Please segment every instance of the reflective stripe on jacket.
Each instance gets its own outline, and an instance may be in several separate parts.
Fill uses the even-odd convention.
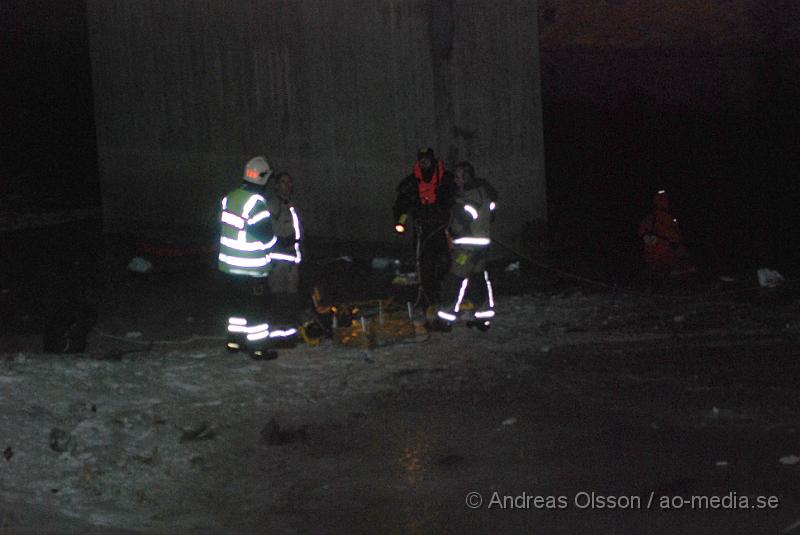
[[[449,230],[453,245],[457,247],[470,249],[487,247],[491,242],[490,233],[492,214],[496,194],[492,187],[482,181],[471,187],[467,185],[463,191],[456,194],[451,211],[452,215]]]
[[[290,199],[285,199],[277,195],[271,196],[268,202],[272,218],[273,231],[278,240],[269,257],[274,261],[296,263],[300,264],[302,257],[300,250],[301,230],[300,220],[296,210]]]
[[[222,201],[220,241],[220,250],[218,258],[218,269],[228,274],[258,277],[266,277],[270,269],[270,251],[277,241],[272,232],[272,222],[264,196],[240,187],[229,193]]]

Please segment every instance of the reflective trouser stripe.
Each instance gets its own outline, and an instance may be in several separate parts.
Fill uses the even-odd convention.
[[[228,328],[229,332],[243,333],[252,334],[263,332],[269,332],[269,324],[262,324],[250,327],[245,325],[235,324],[229,324]]]
[[[458,296],[454,309],[455,313],[459,312],[461,304],[465,295],[469,280],[468,278],[463,278],[461,286]]]
[[[443,311],[439,311],[437,314],[439,317],[448,321],[452,322],[456,321],[457,317],[455,315],[449,314]]]
[[[290,329],[282,330],[278,330],[270,332],[269,337],[272,338],[287,337],[295,335],[297,333],[297,329],[292,328]]]
[[[490,244],[491,240],[488,238],[463,237],[453,240],[453,244],[458,245],[468,245],[485,246]]]
[[[489,307],[492,308],[494,307],[494,303],[492,286],[489,278],[488,271],[484,271],[484,277],[486,284],[488,293]]]
[[[268,329],[267,331],[264,331],[256,333],[248,334],[246,338],[250,341],[260,340],[268,337],[270,333],[269,333]]]
[[[452,311],[443,309],[438,311],[437,315],[441,318],[451,322],[456,321],[458,312],[459,312],[468,287],[469,277],[465,277],[462,281],[456,301]],[[489,278],[488,271],[484,271],[483,276],[486,287],[486,294],[488,302],[488,309],[476,311],[473,316],[477,319],[486,319],[495,317],[493,291],[491,283]]]

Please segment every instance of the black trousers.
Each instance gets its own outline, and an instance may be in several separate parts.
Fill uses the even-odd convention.
[[[235,317],[247,320],[248,325],[263,323],[268,323],[269,307],[269,295],[266,278],[259,278],[229,275],[220,273],[220,282],[222,289],[222,308],[226,318]]]
[[[474,306],[474,313],[485,314],[494,308],[491,282],[485,267],[486,261],[486,249],[470,250],[455,248],[452,252],[452,258],[449,271],[444,280],[442,292],[442,303],[438,310],[449,315],[458,316],[464,299],[469,299]],[[483,319],[490,319],[486,315]]]
[[[446,233],[446,223],[439,218],[431,218],[427,219],[419,219],[415,225],[415,238],[414,243],[415,247],[419,246],[419,275],[424,295],[427,299],[427,304],[433,304],[437,302],[442,281],[448,271],[449,263],[449,250]]]

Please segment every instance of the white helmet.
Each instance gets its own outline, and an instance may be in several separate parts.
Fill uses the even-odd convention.
[[[266,184],[267,181],[272,173],[271,167],[263,156],[259,156],[253,158],[246,163],[243,179],[248,182],[262,186]]]

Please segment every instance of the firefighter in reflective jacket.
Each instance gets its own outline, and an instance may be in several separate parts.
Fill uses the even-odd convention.
[[[451,216],[448,232],[452,244],[450,270],[444,281],[442,291],[444,302],[438,309],[437,317],[432,326],[436,330],[449,331],[463,312],[461,308],[465,298],[469,297],[474,305],[473,313],[466,323],[468,327],[474,326],[483,331],[488,330],[495,313],[494,308],[494,299],[489,275],[485,268],[486,253],[491,242],[490,235],[490,227],[496,206],[497,192],[488,182],[482,179],[476,179],[473,166],[467,162],[457,164],[454,171],[456,191],[451,208]]]
[[[271,343],[296,333],[271,327],[266,318],[264,285],[271,268],[270,252],[277,240],[273,234],[272,223],[265,196],[265,185],[272,171],[265,158],[260,156],[247,161],[241,186],[228,193],[222,200],[220,243],[218,269],[225,275],[228,307],[228,335],[226,346],[231,351],[247,349],[254,358],[275,358],[275,352],[269,350]]]
[[[276,315],[275,319],[289,323],[293,325],[297,324],[300,305],[298,290],[299,276],[299,267],[302,260],[301,247],[301,229],[299,216],[292,198],[293,192],[293,179],[289,173],[281,172],[268,182],[268,207],[272,217],[273,232],[278,239],[270,254],[273,267],[268,280],[273,311]]]
[[[429,305],[436,301],[440,283],[447,270],[448,252],[446,229],[449,215],[448,208],[453,189],[452,176],[446,169],[443,161],[435,157],[432,149],[424,148],[419,150],[412,172],[397,186],[395,202],[393,208],[395,223],[395,231],[399,234],[405,233],[409,224],[413,221],[414,241],[419,270],[418,276]]]

